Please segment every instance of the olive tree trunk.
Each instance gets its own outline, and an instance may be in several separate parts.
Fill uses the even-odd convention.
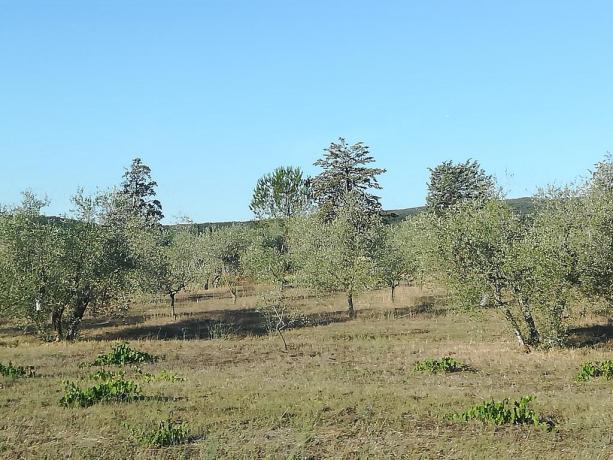
[[[348,291],[347,295],[348,313],[350,318],[354,319],[356,315],[353,302],[353,293]]]
[[[78,336],[79,332],[80,325],[82,321],[85,312],[89,303],[88,301],[84,301],[86,302],[81,302],[77,305],[72,313],[69,324],[68,330],[66,335],[66,339],[72,341],[76,340]]]
[[[175,303],[176,292],[172,291],[169,294],[170,299],[171,313],[174,320],[176,320],[176,316]]]
[[[61,341],[63,338],[63,329],[62,320],[64,309],[64,307],[53,310],[51,316],[51,321],[53,330],[55,334],[55,341]]]
[[[529,304],[525,300],[521,300],[520,305],[523,317],[528,331],[529,339],[529,345],[535,346],[539,344],[541,339],[532,314]]]

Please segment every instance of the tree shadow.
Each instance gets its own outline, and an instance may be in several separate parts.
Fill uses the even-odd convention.
[[[100,332],[87,338],[95,340],[205,340],[232,336],[236,337],[257,336],[269,334],[266,317],[261,311],[253,309],[219,310],[197,313],[180,314],[177,321],[163,324],[140,324],[134,323],[127,327],[118,324],[115,329]],[[305,315],[299,320],[291,323],[285,330],[326,325],[333,323],[348,321],[349,317],[345,311],[334,312]],[[84,324],[84,330],[95,328]]]
[[[568,341],[571,346],[579,348],[586,347],[592,347],[598,345],[613,345],[613,322],[610,318],[606,325],[600,324],[578,327],[570,329]]]
[[[197,302],[211,300],[231,299],[232,297],[228,289],[223,289],[215,288],[215,290],[207,290],[203,292],[182,295],[176,298],[176,302],[177,304],[189,302]],[[248,297],[256,294],[256,289],[250,286],[237,286],[237,293],[239,297]]]

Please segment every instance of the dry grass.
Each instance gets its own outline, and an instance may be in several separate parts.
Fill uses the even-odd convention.
[[[573,379],[582,361],[610,358],[613,348],[611,340],[589,347],[526,354],[518,350],[496,311],[477,316],[449,313],[430,302],[433,293],[402,288],[394,307],[382,291],[360,297],[358,320],[347,321],[342,312],[342,299],[317,300],[296,296],[294,302],[310,316],[332,318],[326,325],[290,330],[286,335],[291,350],[284,354],[279,337],[262,335],[254,325],[254,297],[242,297],[236,307],[219,292],[208,300],[180,303],[178,323],[189,330],[185,339],[196,338],[197,324],[248,317],[238,334],[215,340],[154,340],[143,339],[157,328],[168,333],[179,331],[165,315],[165,306],[137,310],[127,325],[102,325],[84,330],[84,340],[78,343],[42,344],[26,336],[1,338],[0,361],[36,366],[39,377],[12,381],[0,380],[0,455],[4,458],[450,458],[612,458],[613,383],[604,381],[578,383]],[[91,371],[78,366],[111,348],[112,342],[102,338],[132,338],[131,346],[166,357],[163,361],[142,367],[145,372],[172,371],[188,379],[184,382],[142,383],[143,392],[154,399],[124,404],[97,405],[86,409],[67,409],[59,406],[63,380],[84,378]],[[557,429],[550,433],[534,428],[496,428],[478,423],[448,422],[444,416],[490,398],[518,397],[527,394],[536,395],[535,410],[556,419]],[[139,447],[126,426],[140,426],[170,417],[187,421],[197,439],[187,445],[158,449]],[[441,375],[416,374],[411,371],[416,360],[451,355],[473,367],[476,372]]]

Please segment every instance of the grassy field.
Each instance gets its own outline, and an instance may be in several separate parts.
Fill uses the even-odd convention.
[[[5,458],[371,458],[514,458],[613,459],[613,381],[599,380],[579,382],[574,379],[582,362],[612,358],[613,341],[606,318],[583,318],[575,336],[575,348],[527,353],[520,351],[495,310],[477,315],[451,312],[434,302],[435,293],[402,287],[393,306],[382,291],[361,296],[357,304],[358,318],[350,321],[345,317],[341,298],[314,299],[295,296],[294,302],[310,320],[309,325],[286,332],[289,349],[286,353],[278,336],[266,334],[252,293],[246,293],[235,306],[219,292],[178,304],[178,321],[170,321],[166,305],[148,306],[134,311],[123,321],[106,323],[99,319],[88,321],[79,343],[41,343],[5,325],[0,327],[0,362],[34,366],[37,374],[34,378],[12,379],[0,377],[0,457]],[[126,338],[137,349],[165,357],[157,362],[140,366],[145,373],[174,372],[186,381],[145,382],[132,368],[126,368],[148,398],[133,402],[95,405],[87,408],[64,408],[59,405],[65,379],[91,386],[87,377],[94,369],[80,367]],[[557,422],[553,432],[530,426],[497,427],[479,422],[457,422],[445,417],[488,399],[516,398],[534,394],[533,409]],[[169,418],[186,421],[193,436],[189,444],[155,449],[137,443],[131,429]],[[467,364],[473,371],[448,374],[425,374],[412,372],[417,360],[451,356]],[[594,331],[601,335],[588,347],[581,336],[592,337]]]

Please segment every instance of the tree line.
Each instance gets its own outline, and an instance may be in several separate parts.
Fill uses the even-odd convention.
[[[493,176],[487,174],[476,161],[445,162],[430,170],[426,210],[397,224],[386,223],[377,191],[381,189],[377,178],[386,171],[375,166],[369,147],[360,142],[352,144],[341,138],[330,144],[315,164],[321,173],[308,178],[299,167],[280,167],[256,181],[250,208],[256,218],[255,224],[203,229],[193,225],[162,226],[163,211],[149,167],[137,158],[125,172],[122,183],[113,190],[87,197],[81,190],[73,198],[74,210],[69,217],[50,219],[41,213],[48,202],[26,192],[20,205],[0,209],[0,310],[3,316],[36,328],[44,338],[59,340],[76,340],[84,314],[107,315],[127,310],[139,295],[163,294],[168,297],[170,313],[176,318],[175,300],[178,293],[190,289],[226,288],[235,302],[241,286],[251,282],[270,287],[261,301],[279,335],[291,320],[285,290],[292,285],[320,294],[344,292],[349,317],[356,316],[356,296],[363,290],[388,287],[392,301],[400,282],[444,285],[453,305],[476,309],[497,308],[522,347],[565,345],[567,334],[567,318],[572,308],[610,307],[613,299],[613,158],[606,156],[582,184],[544,189],[534,200],[534,210],[524,215],[508,206]]]

